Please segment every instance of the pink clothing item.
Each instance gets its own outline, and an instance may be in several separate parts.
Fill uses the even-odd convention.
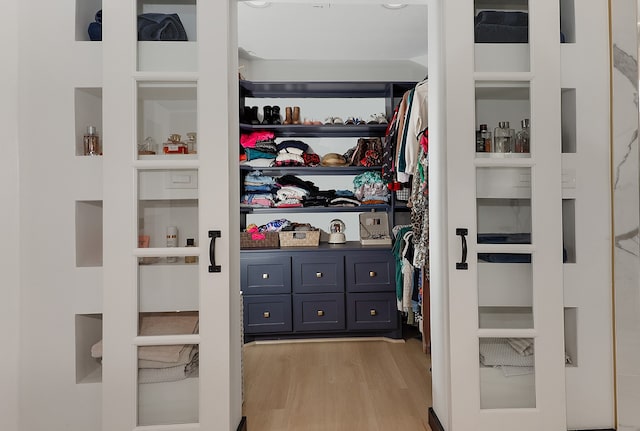
[[[266,131],[258,131],[247,134],[242,134],[240,138],[240,144],[245,148],[252,148],[256,146],[256,142],[263,141],[270,141],[274,139],[276,135],[272,132]]]

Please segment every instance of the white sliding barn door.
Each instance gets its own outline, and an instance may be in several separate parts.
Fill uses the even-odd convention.
[[[448,0],[443,3],[445,21],[443,38],[446,84],[446,135],[447,221],[451,396],[448,431],[531,430],[566,430],[563,322],[563,279],[561,167],[561,141],[559,4],[557,0],[514,1]],[[474,16],[484,10],[525,12],[528,16],[528,43],[474,43]],[[529,151],[513,144],[510,149],[501,148],[504,143],[492,135],[491,152],[476,151],[476,131],[485,123],[491,133],[500,122],[508,122],[517,133],[524,118],[531,120]]]

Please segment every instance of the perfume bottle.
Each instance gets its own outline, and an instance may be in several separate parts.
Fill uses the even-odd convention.
[[[492,150],[492,134],[488,129],[487,125],[485,124],[481,124],[480,127],[481,138],[483,142],[484,148],[483,152],[491,152]]]
[[[84,150],[84,155],[95,156],[100,155],[99,137],[97,133],[97,128],[94,126],[88,126],[87,131],[83,138]]]
[[[190,154],[197,154],[197,136],[196,132],[190,132],[186,134],[187,136],[187,143],[186,141],[187,149],[187,153]]]
[[[530,120],[527,118],[521,121],[521,130],[516,134],[515,145],[515,153],[530,153]]]
[[[513,152],[514,143],[513,143],[515,135],[514,130],[510,128],[510,125],[508,121],[501,121],[498,125],[494,130],[493,143],[493,152],[502,153],[509,153]]]
[[[167,142],[164,143],[163,148],[163,153],[168,154],[187,154],[187,145],[181,141],[181,135],[177,134],[171,134]]]
[[[168,226],[166,233],[166,247],[178,247],[178,230],[176,226]],[[168,256],[165,260],[169,263],[173,263],[177,262],[177,256]]]
[[[198,257],[196,256],[185,256],[184,261],[189,264],[198,262]],[[186,247],[195,247],[195,242],[194,238],[187,238],[186,243]]]

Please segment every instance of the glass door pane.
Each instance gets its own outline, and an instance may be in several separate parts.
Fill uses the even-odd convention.
[[[137,90],[138,111],[137,141],[137,149],[138,159],[145,160],[162,160],[171,159],[184,160],[197,159],[197,87],[195,82],[139,82]]]
[[[193,423],[199,422],[199,389],[198,366],[198,344],[173,344],[163,345],[140,346],[137,351],[138,361],[137,387],[138,393],[138,413],[137,422],[138,426],[162,425]],[[149,325],[156,325],[156,321],[150,318]]]
[[[480,365],[480,409],[531,408],[536,407],[534,338],[503,338],[483,337],[479,339]]]
[[[198,66],[197,51],[197,7],[196,0],[137,0],[137,67],[138,71],[196,71]]]

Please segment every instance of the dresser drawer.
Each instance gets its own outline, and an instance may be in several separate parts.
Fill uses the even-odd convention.
[[[343,293],[329,293],[325,294],[293,294],[293,325],[295,331],[317,331],[344,330],[346,326],[345,321],[345,298]]]
[[[349,330],[390,329],[397,329],[399,322],[396,301],[396,294],[392,292],[381,292],[377,293],[347,293],[347,326]]]
[[[258,294],[266,294],[291,293],[291,262],[289,256],[274,257],[252,256],[247,257],[241,257],[241,283],[243,294],[247,295]]]
[[[293,277],[293,291],[296,293],[314,293],[337,292],[344,292],[344,260],[342,255],[329,255],[323,256],[294,256],[292,260]]]
[[[288,332],[292,331],[291,295],[253,295],[243,296],[243,308],[244,332],[249,334],[256,333]]]
[[[370,252],[347,255],[346,260],[346,277],[347,281],[346,288],[348,292],[395,291],[395,265],[393,256],[390,252]]]

